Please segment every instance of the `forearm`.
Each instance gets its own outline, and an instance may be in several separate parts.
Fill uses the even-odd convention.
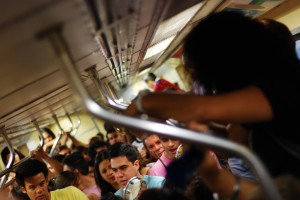
[[[206,111],[205,106],[200,106],[205,103],[204,99],[207,97],[201,97],[193,95],[183,94],[176,94],[170,93],[172,94],[160,93],[153,93],[143,97],[141,101],[142,106],[146,113],[151,116],[163,119],[167,119],[172,118],[177,120],[181,122],[188,122],[196,119],[201,120],[205,120],[205,113]]]
[[[245,200],[257,185],[256,183],[250,182],[244,179],[240,178],[240,179],[238,184],[238,179],[232,174],[229,172],[225,170],[219,170],[214,173],[211,173],[201,174],[206,185],[214,192],[218,194],[221,199],[230,199],[236,192],[236,200]],[[239,191],[236,190],[237,187],[239,187]]]

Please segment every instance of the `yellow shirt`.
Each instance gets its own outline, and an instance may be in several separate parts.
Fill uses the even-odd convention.
[[[82,191],[77,188],[73,186],[70,186],[65,188],[53,191],[50,192],[51,196],[51,200],[84,200],[88,200],[88,198]]]

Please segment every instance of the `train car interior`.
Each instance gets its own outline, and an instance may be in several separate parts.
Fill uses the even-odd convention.
[[[0,72],[1,76],[0,91],[0,150],[9,146],[27,155],[39,145],[43,145],[42,129],[46,127],[52,129],[58,139],[66,131],[83,143],[88,143],[89,139],[100,132],[106,135],[104,123],[108,122],[117,127],[133,128],[138,130],[160,134],[165,131],[170,136],[176,137],[177,132],[179,138],[188,142],[198,142],[213,148],[222,149],[239,153],[253,163],[253,167],[262,167],[256,161],[254,156],[245,151],[238,151],[239,146],[235,146],[220,139],[213,142],[196,136],[196,132],[185,130],[150,120],[123,116],[120,112],[125,109],[137,95],[141,91],[149,88],[145,81],[146,76],[151,72],[176,84],[185,92],[190,92],[192,84],[190,78],[183,66],[182,57],[182,41],[197,23],[212,13],[225,10],[240,12],[255,18],[269,18],[277,20],[286,25],[295,37],[297,50],[300,58],[300,0],[294,0],[74,0],[70,1],[52,0],[41,1],[35,0],[22,1],[18,0],[0,1]],[[0,161],[1,181],[1,188],[5,184],[4,175],[9,172],[12,165],[8,166]],[[262,182],[267,193],[274,199],[279,199],[273,191],[267,176]],[[261,175],[263,180],[265,171],[255,168],[257,174]]]

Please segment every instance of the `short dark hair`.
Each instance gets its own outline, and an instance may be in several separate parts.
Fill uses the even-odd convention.
[[[113,158],[121,156],[126,156],[126,157],[129,161],[133,163],[137,160],[138,160],[138,153],[136,149],[131,145],[126,143],[118,142],[109,147],[110,160],[112,158]]]
[[[89,173],[89,167],[88,162],[84,159],[83,155],[79,152],[75,152],[67,156],[63,159],[62,163],[66,165],[73,171],[76,169],[82,174],[84,175],[88,175]]]
[[[78,187],[76,186],[78,175],[78,174],[74,172],[68,171],[62,171],[64,172],[60,172],[54,179],[54,183],[55,189],[61,189],[69,186],[73,186]]]
[[[48,169],[45,163],[41,161],[32,159],[31,159],[29,160],[28,160],[19,165],[16,170],[16,180],[19,186],[23,186],[24,188],[25,184],[24,179],[30,177],[37,175],[39,173],[43,173],[46,180],[47,180],[48,174]]]
[[[104,134],[100,132],[99,131],[96,135],[96,136],[100,136],[102,139],[103,141],[104,139]]]
[[[90,144],[88,151],[89,154],[92,160],[94,160],[95,156],[96,156],[97,150],[98,148],[107,147],[109,146],[106,142],[98,140],[96,141],[95,141],[91,143]]]
[[[152,81],[156,81],[154,80],[158,77],[153,73],[149,73],[146,79],[145,80],[147,83],[150,79]]]

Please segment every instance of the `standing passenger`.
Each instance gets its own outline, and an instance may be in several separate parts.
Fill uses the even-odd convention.
[[[36,160],[27,160],[18,167],[16,171],[16,179],[23,193],[26,193],[31,200],[41,199],[42,200],[57,200],[61,199],[68,200],[88,200],[87,196],[77,188],[72,186],[59,190],[48,192],[48,170],[46,164],[40,161]]]
[[[245,127],[251,134],[251,145],[253,150],[274,177],[284,174],[290,174],[300,178],[300,159],[296,141],[300,141],[299,127],[294,124],[300,124],[300,119],[293,116],[300,116],[300,95],[294,91],[300,91],[300,66],[294,49],[281,48],[284,40],[257,20],[246,17],[239,13],[227,12],[222,12],[208,16],[197,25],[186,38],[184,46],[184,55],[186,62],[186,66],[194,79],[202,83],[208,94],[203,96],[188,94],[150,94],[141,98],[136,98],[141,101],[132,105],[140,105],[138,110],[132,106],[127,109],[126,113],[132,115],[138,112],[145,112],[152,116],[165,119],[172,118],[185,123],[192,129],[198,129],[199,123],[206,123],[211,121],[227,123],[238,123]],[[232,188],[231,184],[226,185]]]

